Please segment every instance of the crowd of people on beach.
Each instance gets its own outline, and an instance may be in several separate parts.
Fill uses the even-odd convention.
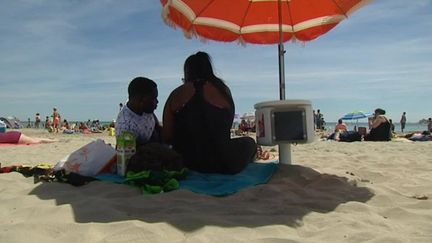
[[[28,118],[27,125],[24,127],[28,128],[45,129],[51,133],[63,133],[67,134],[82,133],[86,134],[91,133],[100,133],[105,130],[109,129],[109,125],[104,127],[99,120],[93,120],[89,119],[86,121],[77,121],[71,122],[66,119],[62,119],[58,109],[54,106],[52,115],[44,117],[46,121],[42,122],[40,113],[36,113],[34,123],[32,123],[30,118]]]
[[[52,116],[46,116],[45,123],[42,122],[40,113],[35,113],[35,120],[33,125],[29,117],[25,127],[28,128],[45,129],[49,132],[54,134],[58,133],[69,134],[73,134],[80,133],[84,134],[97,133],[102,133],[103,131],[115,126],[113,121],[110,125],[106,126],[102,126],[99,120],[90,120],[90,119],[86,122],[75,122],[71,123],[66,119],[61,120],[61,116],[57,108],[54,106]],[[10,131],[0,132],[0,143],[17,144],[29,144],[48,143],[57,141],[56,139],[36,138],[25,135],[20,131],[14,130]],[[21,128],[21,125],[10,128]],[[4,124],[4,125],[6,129],[6,124]]]

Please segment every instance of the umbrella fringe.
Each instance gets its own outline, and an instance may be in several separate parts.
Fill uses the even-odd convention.
[[[167,4],[163,6],[163,10],[161,14],[161,16],[165,24],[175,29],[177,28],[177,27],[174,21],[173,21],[168,17],[169,15],[169,5]]]
[[[373,0],[363,0],[358,3],[358,4],[354,6],[345,13],[345,14],[348,18],[349,16],[353,14],[352,13],[361,8],[373,2]]]

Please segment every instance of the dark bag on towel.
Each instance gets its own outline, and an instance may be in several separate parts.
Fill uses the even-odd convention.
[[[361,134],[359,132],[355,131],[345,131],[341,133],[339,137],[340,140],[338,141],[344,142],[348,142],[361,141]]]
[[[161,171],[165,170],[170,171],[179,171],[184,168],[182,156],[175,151],[162,144],[156,143],[148,143],[148,144],[138,147],[135,154],[131,157],[127,167],[127,171],[131,171],[138,172],[146,170]]]

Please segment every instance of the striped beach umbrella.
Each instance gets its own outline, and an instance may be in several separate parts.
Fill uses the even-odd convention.
[[[372,117],[373,115],[373,113],[366,113],[362,111],[355,111],[346,114],[342,117],[339,119],[346,120],[356,120],[366,118]]]
[[[160,0],[163,7],[162,15],[166,23],[171,26],[181,28],[187,37],[197,37],[205,39],[227,42],[237,41],[241,43],[268,44],[279,44],[279,83],[281,100],[285,100],[284,49],[283,43],[290,40],[311,41],[328,32],[353,12],[371,0]]]

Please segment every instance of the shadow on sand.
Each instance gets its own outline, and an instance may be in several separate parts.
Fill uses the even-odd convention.
[[[327,174],[322,174],[310,168],[297,165],[281,165],[268,184],[256,186],[227,197],[215,197],[197,194],[186,190],[181,190],[155,195],[142,195],[137,189],[130,186],[97,181],[81,187],[74,187],[68,184],[56,183],[42,183],[29,193],[45,200],[56,200],[57,205],[69,204],[73,209],[76,222],[82,223],[95,222],[103,223],[130,220],[138,220],[150,223],[165,222],[183,231],[192,231],[210,225],[225,227],[255,227],[279,224],[294,227],[302,225],[302,218],[311,212],[325,213],[333,211],[338,205],[349,202],[365,202],[372,198],[374,194],[367,187],[357,187],[355,181],[349,181],[348,178]]]

